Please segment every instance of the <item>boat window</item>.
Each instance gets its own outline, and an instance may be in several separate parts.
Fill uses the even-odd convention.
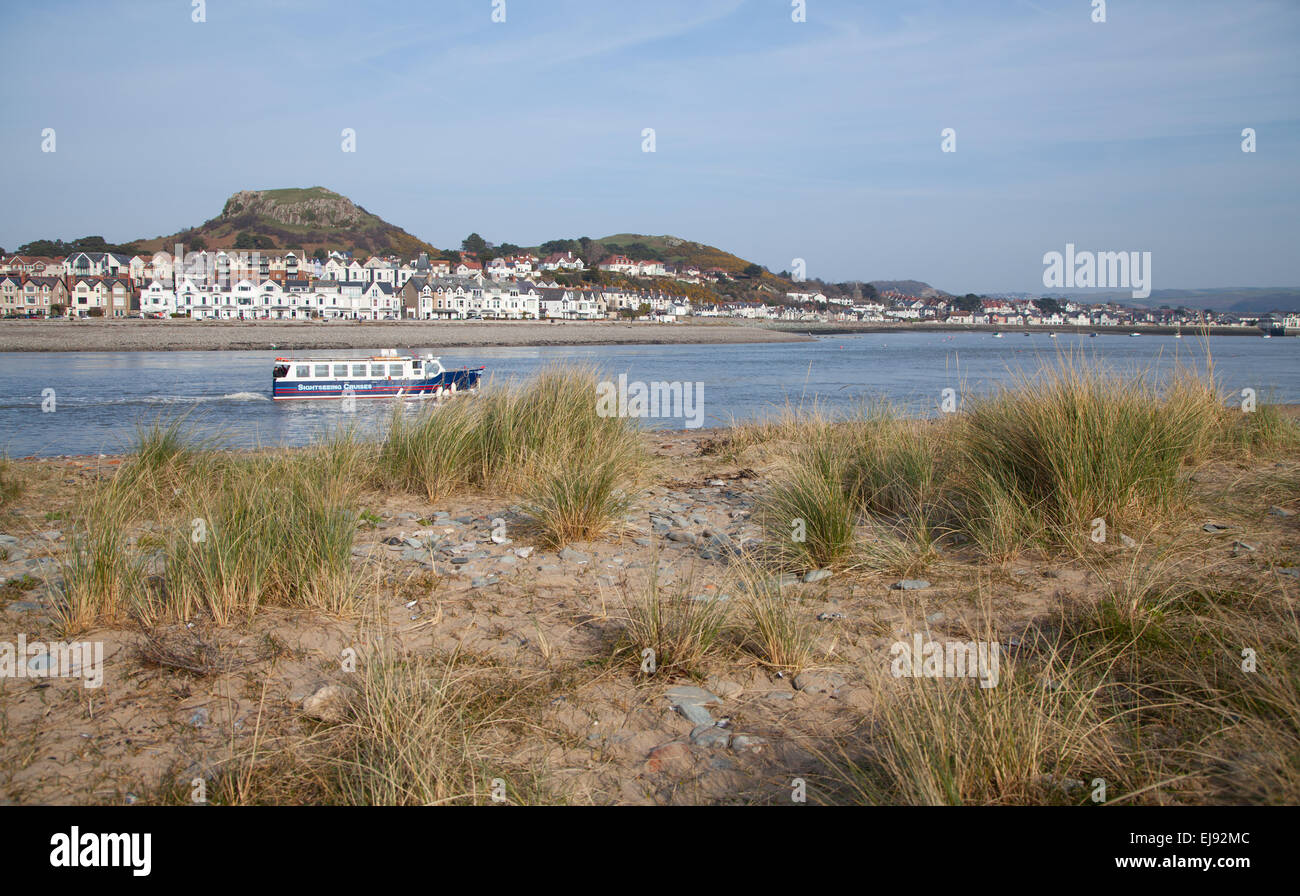
[[[381,364],[371,364],[371,376],[376,377],[381,377],[385,376],[385,365]]]
[[[274,378],[282,378],[287,376],[289,368],[288,365],[277,365],[274,369]]]
[[[352,377],[365,377],[367,368],[365,364],[352,364]]]
[[[389,367],[390,376],[396,377],[400,377],[404,375],[403,370],[403,364],[390,364]]]
[[[308,365],[300,365],[295,367],[295,376],[298,378],[308,378],[310,375]]]
[[[346,378],[348,375],[348,364],[335,364],[334,367],[333,374],[335,378]]]
[[[314,378],[329,378],[329,364],[319,364],[314,366]]]

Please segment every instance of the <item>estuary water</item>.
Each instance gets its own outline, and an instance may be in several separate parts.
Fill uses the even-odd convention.
[[[1068,332],[1051,339],[1046,334],[932,333],[915,331],[820,337],[806,344],[605,346],[459,349],[440,354],[446,368],[486,365],[489,381],[526,376],[551,363],[589,364],[612,381],[682,383],[703,399],[696,418],[706,428],[773,415],[789,405],[818,406],[829,414],[846,413],[864,403],[887,401],[917,415],[938,412],[945,388],[962,397],[985,393],[1021,373],[1028,374],[1071,355],[1107,365],[1119,371],[1164,378],[1180,365],[1205,368],[1208,350],[1216,379],[1227,397],[1254,388],[1259,401],[1300,402],[1300,340],[1294,337],[1224,336],[1216,337],[1104,334],[1094,338]],[[273,351],[227,352],[0,353],[0,452],[10,457],[118,453],[129,450],[137,426],[181,413],[231,447],[302,445],[347,422],[363,432],[379,432],[391,416],[391,400],[360,400],[350,415],[335,401],[272,402],[270,396]],[[674,415],[646,421],[646,425],[675,429],[687,427],[686,408],[666,408]],[[368,350],[300,352],[299,356],[332,357],[375,354]]]

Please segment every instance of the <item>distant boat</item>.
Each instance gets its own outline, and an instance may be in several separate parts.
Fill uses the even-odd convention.
[[[1048,336],[1053,339],[1057,338],[1057,334],[1054,332],[1049,332]]]
[[[1128,335],[1131,337],[1139,337],[1141,334],[1137,332],[1132,332]]]
[[[992,335],[993,338],[1003,338],[1003,334],[1000,332],[994,332]]]
[[[1098,334],[1095,332],[1089,332],[1089,334],[1088,334],[1090,338],[1096,338]]]
[[[1264,333],[1262,338],[1266,339],[1271,338],[1271,334],[1267,333]]]

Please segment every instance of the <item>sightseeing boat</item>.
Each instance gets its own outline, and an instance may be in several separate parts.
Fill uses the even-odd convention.
[[[444,397],[477,389],[485,367],[448,370],[441,364],[440,359],[430,354],[419,357],[386,351],[379,355],[355,358],[276,358],[273,373],[273,399],[279,400],[415,397]]]

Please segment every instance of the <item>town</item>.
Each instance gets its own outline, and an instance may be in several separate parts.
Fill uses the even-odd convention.
[[[611,255],[590,266],[574,252],[553,253],[543,258],[525,251],[491,259],[484,265],[473,252],[452,253],[456,258],[373,256],[364,260],[344,252],[205,250],[182,253],[179,246],[175,254],[160,252],[150,256],[80,251],[62,257],[0,256],[0,316],[7,318],[187,318],[197,320],[326,320],[387,321],[410,320],[593,320],[633,318],[671,323],[688,317],[800,323],[917,324],[1013,327],[1233,327],[1275,333],[1300,333],[1300,313],[1239,314],[1166,307],[1151,309],[1024,296],[949,296],[930,289],[923,297],[892,290],[878,293],[868,284],[800,284],[810,291],[782,291],[766,284],[764,301],[743,301],[683,288],[756,277],[764,271],[742,273]]]

